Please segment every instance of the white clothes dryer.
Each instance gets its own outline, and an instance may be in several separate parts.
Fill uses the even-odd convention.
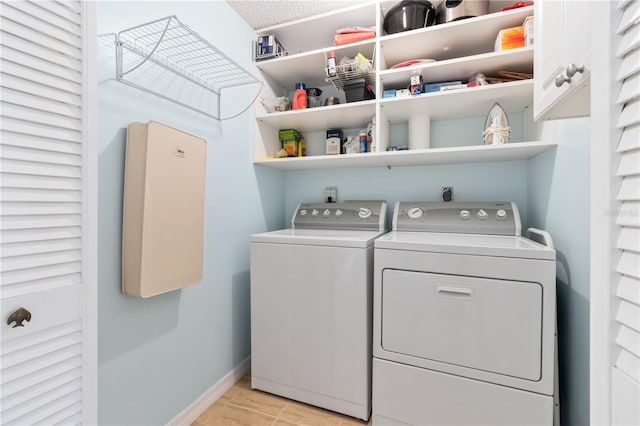
[[[252,387],[306,403],[367,420],[371,412],[373,241],[385,232],[386,202],[366,203],[299,204],[292,220],[292,228],[253,235],[251,239],[251,365]]]
[[[520,217],[514,203],[418,203],[400,202],[394,208],[393,231],[375,241],[374,300],[373,423],[377,425],[397,424],[430,425],[552,425],[554,417],[556,292],[555,287],[555,253],[550,237],[542,231],[534,230],[544,236],[547,246],[521,236]]]

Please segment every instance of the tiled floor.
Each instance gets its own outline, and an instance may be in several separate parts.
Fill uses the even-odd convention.
[[[263,426],[276,425],[280,426],[293,425],[326,426],[361,426],[372,424],[354,418],[287,399],[257,390],[252,390],[250,386],[250,375],[246,375],[203,413],[191,426],[214,425],[250,425]]]

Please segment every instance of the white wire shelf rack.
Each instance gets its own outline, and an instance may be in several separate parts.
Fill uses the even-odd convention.
[[[336,73],[333,77],[329,75],[329,69],[325,67],[326,81],[330,82],[339,90],[344,90],[344,86],[357,79],[364,79],[366,83],[374,87],[376,83],[376,76],[373,61],[368,59],[366,62],[338,65],[336,67]]]
[[[173,15],[120,31],[117,35],[116,44],[116,71],[118,80],[218,120],[220,119],[220,110],[221,94],[224,89],[256,83],[261,83],[258,79],[223,53],[213,45],[181,22]],[[174,72],[175,78],[166,79],[165,83],[159,84],[160,76],[157,67]],[[202,89],[206,93],[195,96],[184,92]]]
[[[371,59],[365,57],[364,60],[358,60],[358,56],[361,56],[360,53],[355,58],[350,60],[349,63],[337,64],[336,67],[336,75],[329,75],[329,67],[325,68],[325,80],[332,83],[337,90],[344,90],[345,84],[348,84],[357,79],[364,79],[367,84],[374,88],[376,87],[375,56],[375,51],[374,49]],[[325,51],[325,63],[328,58]]]

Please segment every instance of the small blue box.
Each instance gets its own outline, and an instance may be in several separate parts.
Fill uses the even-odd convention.
[[[382,98],[388,98],[395,97],[396,95],[396,91],[395,89],[393,90],[385,90],[384,89]]]
[[[459,81],[449,81],[447,82],[431,83],[423,85],[423,93],[439,92],[441,87],[442,87],[461,84],[463,82]]]

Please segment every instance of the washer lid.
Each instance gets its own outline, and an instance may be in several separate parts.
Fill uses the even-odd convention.
[[[375,249],[386,249],[474,255],[485,256],[508,257],[547,260],[555,260],[555,250],[524,237],[489,235],[442,233],[393,231],[375,240]]]
[[[373,244],[374,239],[384,234],[384,232],[376,231],[336,230],[330,229],[293,229],[290,228],[281,230],[251,235],[251,243],[258,243],[287,244],[342,247],[365,248]]]

